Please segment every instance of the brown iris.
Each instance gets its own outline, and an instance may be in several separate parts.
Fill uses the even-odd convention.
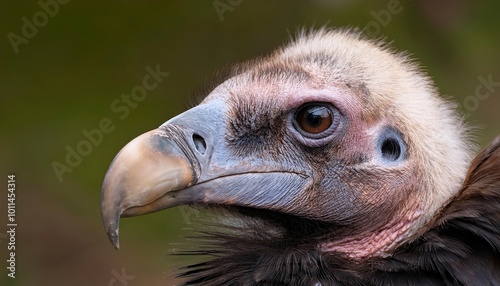
[[[308,105],[300,109],[296,116],[296,121],[300,129],[305,132],[311,134],[318,134],[327,130],[332,124],[333,120],[333,116],[331,111],[328,107],[321,105]]]

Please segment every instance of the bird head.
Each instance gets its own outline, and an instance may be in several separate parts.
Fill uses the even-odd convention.
[[[213,90],[200,104],[169,120],[157,128],[134,139],[121,150],[109,167],[102,189],[102,214],[105,228],[113,244],[118,248],[118,225],[120,217],[136,216],[180,205],[195,205],[222,208],[260,220],[275,220],[286,229],[292,218],[313,223],[323,239],[316,242],[316,247],[325,252],[338,252],[354,258],[381,256],[424,231],[436,213],[456,194],[465,175],[471,155],[464,125],[450,103],[440,98],[431,81],[407,55],[394,52],[382,43],[367,39],[353,31],[324,29],[316,32],[302,32],[292,42],[268,56],[238,65],[227,79]]]

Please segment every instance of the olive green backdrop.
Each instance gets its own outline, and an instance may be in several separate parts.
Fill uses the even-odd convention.
[[[355,26],[376,38],[387,38],[399,50],[407,50],[418,59],[434,79],[441,92],[456,101],[467,121],[477,127],[478,141],[482,147],[500,133],[500,2],[496,1],[411,1],[407,0],[359,1],[338,0],[280,1],[221,0],[209,1],[73,1],[65,0],[19,1],[0,1],[0,189],[0,285],[171,285],[180,259],[167,254],[178,249],[185,228],[191,228],[197,214],[178,208],[146,216],[121,220],[121,250],[115,251],[108,241],[101,224],[99,201],[101,184],[107,167],[120,148],[137,135],[154,128],[198,101],[217,80],[216,72],[230,64],[268,53],[286,41],[301,27],[338,26]],[[7,278],[7,178],[9,174],[16,174],[16,279]],[[121,96],[139,90],[148,67],[170,73],[138,100],[125,101]],[[101,128],[108,133],[97,132],[103,119],[111,125]]]

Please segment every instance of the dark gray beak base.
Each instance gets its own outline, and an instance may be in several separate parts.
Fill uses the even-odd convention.
[[[279,161],[271,156],[257,156],[251,153],[240,156],[234,154],[235,147],[226,142],[226,105],[218,101],[213,101],[193,108],[173,118],[161,126],[134,139],[121,150],[112,162],[104,179],[101,196],[101,209],[104,226],[108,236],[115,248],[119,247],[118,237],[120,217],[137,216],[184,204],[230,205],[271,210],[301,214],[305,211],[293,202],[302,195],[302,191],[312,183],[307,172],[307,166],[300,166],[300,162]]]

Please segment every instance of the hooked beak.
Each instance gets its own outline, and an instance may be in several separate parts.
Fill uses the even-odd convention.
[[[160,128],[143,134],[133,140],[124,147],[115,158],[109,168],[104,180],[101,196],[102,215],[105,228],[109,238],[115,247],[119,249],[118,233],[120,217],[135,216],[152,212],[182,204],[182,200],[176,200],[172,192],[186,188],[196,183],[199,167],[190,149],[185,147],[182,142],[176,142],[175,138],[179,138],[175,134],[179,130],[173,129]],[[163,199],[158,201],[159,197]]]
[[[297,169],[297,162],[292,163],[250,154],[243,158],[236,156],[232,146],[225,141],[225,115],[224,104],[215,102],[198,106],[168,121],[159,128],[141,135],[130,142],[120,151],[111,164],[105,177],[101,195],[101,209],[104,226],[108,236],[115,248],[119,249],[119,217],[137,216],[180,205],[189,204],[231,205],[289,212],[293,211],[294,205],[293,201],[298,199],[300,193],[310,182],[303,168]]]

